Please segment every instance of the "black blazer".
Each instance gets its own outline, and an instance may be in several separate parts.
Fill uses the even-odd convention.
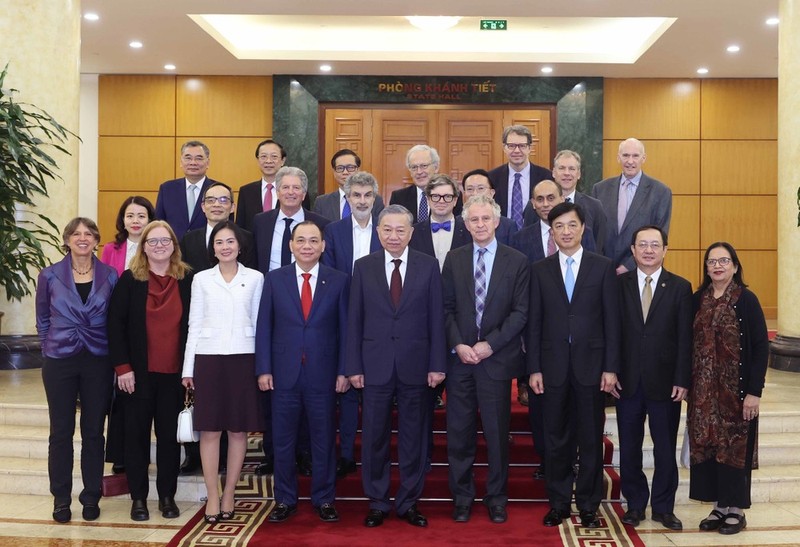
[[[236,224],[242,228],[252,233],[254,232],[254,217],[258,214],[263,212],[263,201],[261,195],[261,189],[262,179],[246,184],[240,187],[238,195],[235,219]],[[304,208],[310,209],[310,198],[307,193],[302,203]],[[279,206],[277,199],[272,209],[277,209]]]
[[[508,208],[509,186],[509,169],[508,162],[489,171],[489,179],[495,191],[494,199],[500,206],[502,216],[509,216]],[[532,163],[530,163],[530,195],[523,199],[524,203],[529,201],[533,194],[533,189],[537,183],[543,180],[552,180],[553,176],[552,171]]]
[[[558,253],[531,265],[531,289],[527,341],[527,370],[529,374],[543,373],[544,387],[564,385],[572,375],[583,386],[600,386],[602,372],[618,373],[620,368],[620,327],[618,283],[613,265],[608,258],[584,250],[571,302],[568,300],[561,272]]]
[[[259,213],[254,218],[254,228],[253,233],[256,252],[256,257],[258,269],[265,275],[269,272],[270,256],[274,232],[280,209],[276,208],[270,211]],[[317,224],[323,232],[326,225],[330,223],[329,220],[304,208],[304,218]]]
[[[431,228],[431,219],[415,224],[413,233],[409,243],[409,247],[433,257],[435,257]],[[458,216],[456,216],[452,229],[453,235],[450,250],[455,249],[472,242],[471,234],[467,231],[464,221]]]
[[[125,270],[117,283],[111,296],[107,324],[111,365],[115,367],[124,364],[129,364],[135,373],[136,389],[130,396],[140,398],[153,398],[148,379],[148,342],[146,328],[146,307],[149,281],[139,281],[134,278],[130,270]],[[180,325],[179,362],[179,372],[182,367],[188,329],[188,319],[191,294],[192,274],[188,272],[184,279],[177,281],[183,308]]]
[[[401,189],[393,191],[390,198],[390,204],[398,204],[403,206],[413,214],[413,224],[418,224],[418,199],[415,185],[411,184]],[[462,198],[459,193],[453,213],[457,217],[461,214],[463,206]]]
[[[209,257],[208,247],[206,243],[206,228],[188,231],[180,241],[180,247],[183,261],[190,265],[194,273],[208,269],[212,267]],[[243,231],[243,238],[238,261],[245,266],[256,270],[257,264],[254,249],[253,235],[248,231]]]
[[[647,400],[670,401],[673,386],[689,388],[691,379],[692,339],[692,295],[690,282],[662,268],[657,285],[653,287],[653,295],[646,323],[643,319],[638,281],[638,269],[619,275],[622,322],[622,347],[619,379],[622,389],[620,393],[623,398],[633,396],[641,380]]]
[[[488,285],[482,322],[480,340],[485,340],[492,348],[493,354],[478,365],[484,367],[488,376],[495,380],[510,380],[523,374],[525,369],[522,357],[521,337],[527,320],[529,301],[529,266],[525,256],[510,247],[499,244]],[[458,248],[448,253],[442,272],[447,346],[450,350],[461,343],[472,346],[479,341],[476,323],[475,304],[475,286],[473,262],[473,245],[469,244]]]

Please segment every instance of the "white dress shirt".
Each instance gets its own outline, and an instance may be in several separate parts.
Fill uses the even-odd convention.
[[[285,218],[292,218],[291,227],[305,220],[304,215],[304,209],[301,207],[293,216],[287,217],[281,209],[279,211],[274,230],[270,258],[269,271],[276,269],[281,267],[281,259],[283,238],[286,227]],[[291,262],[294,262],[294,258],[292,255]]]
[[[355,218],[352,218],[353,230],[352,236],[353,240],[353,262],[351,265],[351,272],[354,265],[355,261],[370,253],[370,249],[373,227],[372,215],[370,215],[366,226],[362,228],[356,220]]]
[[[385,270],[387,281],[387,285],[391,288],[391,280],[392,274],[395,268],[395,264],[392,261],[396,259],[388,252],[384,250],[385,258]],[[409,251],[407,246],[400,257],[401,263],[399,268],[401,277],[401,286],[403,286],[405,282]]]
[[[439,262],[440,272],[443,268],[444,262],[447,254],[451,249],[455,226],[455,219],[452,215],[451,218],[444,220],[445,223],[448,219],[451,223],[451,230],[447,230],[441,229],[437,232],[431,232],[435,256]],[[432,217],[430,219],[433,223],[434,221]]]
[[[579,271],[582,258],[583,250],[581,246],[572,256],[574,263],[572,266],[572,270],[574,277],[575,281],[577,281]],[[567,269],[567,265],[566,260],[569,257],[559,250],[558,253],[558,257],[561,270],[562,278],[562,282],[565,278]]]
[[[138,247],[140,242],[134,242],[127,238],[126,247],[125,269],[129,269],[130,263]]]
[[[548,255],[548,243],[550,236],[550,227],[545,221],[540,219],[540,226],[542,243],[542,247],[544,252],[544,256],[547,257]]]

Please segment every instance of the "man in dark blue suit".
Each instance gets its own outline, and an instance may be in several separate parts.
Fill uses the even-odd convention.
[[[356,261],[351,285],[348,323],[346,373],[354,387],[363,389],[362,481],[365,493],[370,500],[370,509],[365,521],[367,528],[382,525],[390,509],[390,443],[392,428],[392,400],[396,396],[398,415],[398,452],[400,485],[395,495],[395,508],[398,516],[414,526],[425,527],[428,521],[419,511],[416,504],[424,485],[429,432],[431,425],[431,389],[445,379],[446,362],[442,285],[438,262],[433,258],[408,248],[413,229],[413,215],[403,206],[390,205],[380,213],[378,231],[383,249]]]
[[[348,177],[344,185],[344,191],[353,213],[345,218],[327,225],[324,232],[325,248],[322,259],[322,263],[352,276],[354,261],[382,248],[376,230],[377,221],[374,212],[378,191],[378,185],[373,175],[367,172],[357,172]],[[356,471],[354,448],[359,416],[359,390],[352,388],[339,396],[339,425],[340,457],[337,463],[337,477],[341,478]]]
[[[600,527],[597,511],[602,498],[604,402],[606,392],[618,397],[616,386],[620,362],[620,327],[618,285],[613,265],[608,258],[583,250],[581,240],[585,222],[581,208],[566,201],[553,208],[548,218],[559,252],[531,265],[531,288],[527,340],[527,369],[530,374],[529,383],[535,394],[544,394],[545,454],[545,470],[550,510],[544,518],[544,526],[556,526],[569,516],[574,482],[576,505],[579,511],[582,526],[592,528]],[[577,481],[573,471],[574,441],[577,441],[580,463]]]
[[[202,210],[200,198],[211,183],[216,182],[206,177],[206,173],[210,164],[210,152],[207,146],[199,141],[188,141],[182,145],[180,161],[185,177],[164,182],[160,185],[157,197],[155,212],[156,218],[168,222],[179,240],[187,231],[205,227],[207,222],[205,215]]]
[[[313,439],[312,448],[313,467],[311,501],[323,522],[334,522],[340,520],[334,506],[335,490],[335,395],[349,389],[349,383],[344,374],[344,341],[347,317],[348,277],[343,273],[318,263],[325,245],[320,227],[311,221],[302,221],[293,230],[290,244],[296,263],[270,272],[265,279],[256,331],[256,370],[260,390],[272,390],[273,436],[275,459],[275,497],[277,504],[267,519],[273,523],[283,522],[297,511],[297,483],[294,457],[300,419],[303,411],[307,414]]]
[[[495,189],[487,171],[483,169],[476,169],[466,173],[462,179],[462,198],[465,203],[472,197],[476,195],[485,195],[494,198],[495,194]],[[518,231],[516,225],[512,220],[505,216],[501,216],[498,227],[495,232],[495,236],[499,243],[506,245],[510,245],[511,236]]]

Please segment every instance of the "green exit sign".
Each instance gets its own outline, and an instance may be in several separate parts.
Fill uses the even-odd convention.
[[[480,20],[480,30],[507,30],[507,20]]]

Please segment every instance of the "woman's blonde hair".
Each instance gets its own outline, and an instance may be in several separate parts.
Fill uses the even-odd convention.
[[[147,281],[149,277],[149,271],[150,271],[148,258],[144,251],[149,234],[153,229],[161,227],[167,230],[172,241],[173,249],[168,268],[166,274],[179,280],[184,278],[187,272],[191,269],[188,264],[183,262],[178,240],[173,230],[167,222],[160,220],[154,220],[146,225],[143,231],[140,239],[140,243],[136,250],[129,267],[134,278],[140,281]]]

